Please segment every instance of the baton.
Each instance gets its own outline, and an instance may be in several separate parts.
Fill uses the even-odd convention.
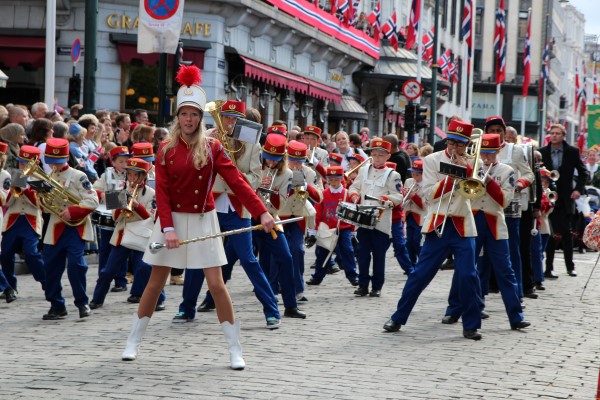
[[[218,233],[194,238],[179,241],[179,245],[183,245],[204,240],[228,236],[242,233],[261,229],[263,228],[262,224],[252,226]],[[166,244],[162,243],[153,242],[149,244],[149,250],[151,254],[155,254],[162,249],[166,247]],[[304,217],[296,217],[278,221],[275,221],[275,225],[281,225],[299,221],[304,219]],[[273,229],[271,230],[271,234],[275,240],[277,236]]]

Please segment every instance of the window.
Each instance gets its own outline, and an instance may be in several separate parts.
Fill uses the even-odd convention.
[[[131,64],[122,64],[123,84],[121,92],[122,99],[121,102],[123,111],[131,113],[134,110],[140,108],[147,110],[151,120],[156,117],[158,110],[158,89],[157,85],[147,84],[150,82],[158,82],[158,65],[145,65],[140,62],[135,61]],[[167,93],[171,90],[169,87],[171,83],[167,78]],[[171,72],[167,71],[167,76],[171,76]]]
[[[481,35],[483,30],[482,24],[483,20],[483,8],[478,7],[476,10],[475,25],[475,31],[477,35]]]
[[[473,66],[474,72],[475,74],[480,73],[481,73],[481,66],[482,50],[478,50],[476,49],[474,50],[473,61]]]
[[[450,0],[452,3],[451,8],[451,12],[450,31],[451,35],[455,35],[456,31],[456,27],[457,9],[457,1],[459,0]]]
[[[523,75],[524,69],[523,63],[523,59],[524,53],[522,52],[518,52],[517,55],[516,75]]]
[[[461,104],[461,98],[462,92],[461,87],[462,89],[462,84],[461,80],[463,79],[463,75],[462,70],[463,66],[462,57],[460,58],[456,58],[455,61],[456,64],[458,69],[459,78],[459,82],[457,85],[456,102],[457,106]]]
[[[446,16],[446,12],[448,5],[448,0],[442,0],[440,6],[440,17],[441,25],[442,29],[446,29],[447,25]]]
[[[527,30],[528,14],[527,12],[521,12],[519,13],[518,32],[518,37],[521,39],[525,39],[527,34]]]

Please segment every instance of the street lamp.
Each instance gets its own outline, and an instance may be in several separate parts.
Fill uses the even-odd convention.
[[[289,91],[286,91],[286,93],[285,97],[281,100],[282,110],[286,113],[287,113],[291,107],[293,103],[292,99],[289,93]]]
[[[259,97],[259,103],[261,108],[266,108],[270,100],[271,96],[269,92],[265,86]]]
[[[323,123],[328,119],[329,114],[328,105],[328,101],[325,101],[324,107],[320,110],[319,115],[320,122]]]
[[[313,104],[307,100],[301,107],[300,110],[302,118],[306,118],[309,115],[313,108]]]

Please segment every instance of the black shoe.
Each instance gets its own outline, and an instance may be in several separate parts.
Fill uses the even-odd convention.
[[[306,318],[306,314],[297,308],[288,308],[284,310],[284,315],[285,317],[294,318],[304,319]]]
[[[305,246],[307,249],[313,247],[316,243],[317,240],[315,235],[310,235],[306,237],[304,242]]]
[[[383,329],[388,332],[397,332],[400,330],[401,326],[402,325],[390,319],[383,325]]]
[[[447,315],[445,316],[444,316],[441,322],[443,323],[441,324],[454,324],[458,322],[458,319],[451,315]]]
[[[216,309],[216,307],[214,303],[209,303],[205,301],[203,301],[197,309],[198,312],[209,312]]]
[[[127,287],[125,286],[115,286],[109,291],[114,292],[120,292],[127,291]]]
[[[351,281],[350,284],[355,287],[358,286],[358,281]]]
[[[16,300],[18,298],[14,289],[10,287],[9,287],[4,291],[6,302],[9,303],[10,303]]]
[[[163,302],[161,302],[156,305],[155,310],[156,312],[163,311],[166,309],[165,303]]]
[[[558,277],[559,276],[555,274],[553,270],[549,270],[551,271],[547,271],[544,273],[544,277],[551,279],[557,279]]]
[[[463,336],[468,339],[474,340],[478,340],[482,339],[482,335],[476,330],[473,330],[463,329]]]
[[[529,327],[531,324],[530,322],[523,320],[516,324],[511,324],[511,329],[514,330],[518,330]]]
[[[455,268],[453,259],[446,259],[443,263],[440,268],[442,270],[454,270]]]
[[[369,293],[368,288],[368,287],[363,286],[359,286],[354,292],[355,295],[358,296],[363,297],[367,295]]]
[[[312,278],[307,281],[306,282],[307,285],[316,286],[320,285],[321,283],[321,281],[317,281],[313,278]]]
[[[542,291],[546,290],[545,285],[544,287],[543,283],[537,283],[535,284],[536,290],[538,290]]]
[[[316,269],[316,263],[313,263],[310,267],[310,269]]]
[[[327,271],[327,274],[334,274],[340,272],[340,268],[339,268],[334,265],[330,267],[329,267]]]
[[[481,310],[480,314],[480,318],[483,319],[487,319],[491,316],[486,312],[487,311]]]
[[[370,297],[381,297],[381,290],[372,289],[370,293],[369,294]]]
[[[140,303],[141,297],[132,295],[128,297],[127,300],[128,303],[136,304]]]
[[[577,275],[577,273],[575,269],[570,270],[568,271],[568,275],[572,277],[576,277]]]
[[[175,323],[180,323],[191,322],[195,319],[190,317],[189,317],[187,313],[183,312],[179,312],[173,317],[172,322]]]
[[[538,297],[538,296],[535,292],[531,291],[532,292],[528,292],[524,293],[524,297],[532,299],[537,299]]]
[[[103,306],[103,303],[96,303],[92,300],[89,304],[90,309],[93,310],[100,308]]]
[[[43,320],[57,320],[62,319],[68,315],[66,308],[61,309],[57,309],[51,308],[50,309],[47,314],[43,315]]]
[[[91,310],[88,304],[77,307],[79,311],[79,316],[80,318],[84,318],[90,316],[91,314]]]

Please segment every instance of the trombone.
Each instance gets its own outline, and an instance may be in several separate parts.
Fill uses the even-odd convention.
[[[408,203],[410,201],[408,197],[416,187],[417,186],[417,182],[414,182],[409,189],[404,195],[404,198],[402,204],[402,208],[404,208],[407,202]]]
[[[367,163],[372,161],[372,157],[368,157],[358,165],[345,173],[344,175],[346,179],[349,179],[350,176],[357,171]]]

